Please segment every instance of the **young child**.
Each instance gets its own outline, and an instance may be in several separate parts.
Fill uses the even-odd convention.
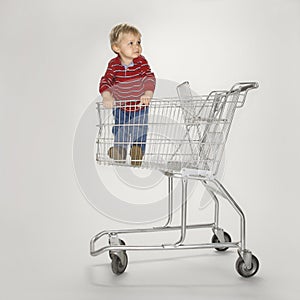
[[[113,113],[115,121],[112,131],[114,135],[114,146],[108,150],[109,157],[119,162],[125,162],[127,155],[127,147],[131,141],[130,149],[131,163],[134,166],[140,166],[145,152],[148,126],[148,106],[153,95],[155,87],[155,77],[150,68],[146,59],[141,55],[142,51],[141,42],[141,34],[138,29],[133,26],[126,24],[119,24],[113,28],[110,34],[110,42],[112,50],[118,55],[109,61],[105,75],[101,78],[99,90],[103,99],[103,106],[107,108],[113,108]]]

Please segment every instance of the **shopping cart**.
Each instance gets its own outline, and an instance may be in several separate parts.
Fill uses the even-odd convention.
[[[99,119],[99,130],[96,142],[96,160],[98,164],[159,170],[168,178],[168,219],[164,226],[149,228],[106,230],[99,233],[92,238],[90,244],[90,252],[93,257],[108,251],[111,259],[112,272],[116,274],[122,274],[126,269],[128,262],[127,251],[150,250],[168,250],[191,249],[214,248],[219,251],[224,251],[230,248],[237,248],[238,256],[236,263],[236,270],[242,277],[251,277],[257,273],[259,266],[259,261],[246,246],[246,225],[244,213],[229,193],[216,177],[224,148],[236,109],[243,106],[249,90],[257,88],[257,82],[236,83],[230,90],[214,91],[204,96],[193,96],[187,81],[177,86],[177,97],[153,99],[148,107],[136,105],[128,102],[117,101],[114,105],[113,110],[105,108],[101,102],[96,103]],[[187,189],[189,180],[197,180],[201,182],[213,200],[214,206],[214,217],[213,222],[206,224],[187,224]],[[126,245],[119,235],[134,233],[146,233],[172,230],[180,232],[179,240],[171,244],[151,245]],[[231,241],[231,236],[219,226],[219,196],[228,201],[240,218],[240,234],[239,241],[235,242]],[[199,228],[210,228],[214,232],[210,243],[194,244],[185,244],[187,229],[197,229]],[[182,193],[180,209],[181,213],[180,226],[171,225],[174,211],[173,204],[173,182],[174,178],[180,178],[182,187]],[[122,113],[131,109],[131,118],[119,122],[117,111]],[[96,249],[96,242],[104,236],[108,237],[108,245]],[[140,150],[138,155],[132,153],[133,147]]]

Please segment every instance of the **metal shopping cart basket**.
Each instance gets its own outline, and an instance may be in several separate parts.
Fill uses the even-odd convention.
[[[243,106],[249,90],[257,88],[257,82],[236,83],[229,91],[214,91],[204,96],[193,96],[187,81],[177,86],[177,97],[153,99],[148,107],[139,107],[133,103],[117,101],[112,109],[106,109],[101,101],[96,104],[99,117],[99,131],[96,142],[97,146],[96,160],[101,165],[112,165],[159,170],[168,177],[168,219],[164,226],[149,228],[106,230],[99,233],[92,238],[90,244],[90,252],[93,257],[109,251],[112,269],[115,274],[122,274],[126,269],[128,262],[127,251],[150,250],[168,250],[214,248],[219,251],[224,251],[230,248],[237,248],[238,256],[236,263],[236,270],[242,277],[251,277],[258,271],[259,261],[246,246],[245,227],[246,223],[244,213],[229,193],[216,177],[224,148],[236,109]],[[189,180],[199,180],[204,186],[214,202],[214,215],[213,222],[208,224],[187,224],[187,189]],[[146,233],[172,230],[181,232],[178,241],[172,244],[150,245],[126,245],[119,235],[134,233]],[[226,199],[240,217],[240,234],[239,241],[235,242],[231,241],[231,236],[219,226],[219,197]],[[180,226],[171,226],[173,214],[173,178],[180,178],[182,189]],[[194,244],[185,244],[187,229],[210,228],[214,232],[210,243]],[[108,244],[97,249],[96,242],[105,235],[108,239]],[[117,111],[124,114],[128,109],[132,117],[126,118],[117,114]],[[131,152],[135,146],[135,154]]]

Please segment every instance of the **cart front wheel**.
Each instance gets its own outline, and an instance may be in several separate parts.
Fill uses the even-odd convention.
[[[257,272],[259,268],[259,262],[257,258],[257,257],[252,254],[251,268],[247,268],[245,263],[243,259],[240,257],[238,258],[236,262],[236,266],[235,266],[237,271],[241,276],[246,278],[254,276]]]
[[[125,270],[127,266],[128,262],[128,258],[126,253],[124,251],[124,255],[123,253],[125,260],[123,265],[120,258],[116,255],[112,255],[112,260],[111,264],[112,272],[117,275],[118,275],[122,274]]]
[[[231,242],[231,238],[229,234],[226,232],[224,232],[224,236],[225,242]],[[220,241],[216,235],[217,234],[214,234],[211,241],[213,243],[220,243]],[[217,249],[215,250],[221,251],[225,251],[229,248],[227,247],[219,247],[214,249]]]
[[[121,239],[119,239],[120,245],[126,245],[124,241]],[[113,251],[109,251],[109,256],[112,260],[113,252]],[[124,252],[126,252],[125,249]]]

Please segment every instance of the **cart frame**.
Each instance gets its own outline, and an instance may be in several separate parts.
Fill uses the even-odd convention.
[[[112,263],[112,271],[116,274],[122,274],[127,267],[128,259],[126,251],[167,250],[199,249],[208,248],[214,248],[220,251],[224,251],[230,248],[236,248],[238,253],[238,258],[236,262],[236,269],[239,274],[244,277],[251,277],[257,273],[259,266],[259,261],[246,246],[246,223],[245,216],[242,210],[230,194],[216,177],[219,164],[219,159],[210,172],[205,172],[196,168],[195,169],[184,166],[179,170],[174,170],[164,169],[160,171],[168,178],[168,215],[165,225],[157,227],[150,227],[130,229],[105,230],[100,232],[93,237],[90,242],[90,255],[95,256],[109,252]],[[201,182],[211,197],[214,203],[214,211],[213,222],[204,224],[187,224],[187,198],[188,184],[189,180],[196,180]],[[151,245],[126,245],[119,235],[138,233],[163,232],[161,231],[179,231],[180,235],[178,240],[171,244]],[[240,219],[239,240],[232,243],[230,235],[223,230],[219,225],[219,215],[220,209],[219,196],[226,200],[236,212]],[[243,106],[249,90],[258,88],[258,83],[254,82],[241,82],[236,84],[228,91],[219,91],[210,93],[207,99],[211,99],[212,95],[216,99],[215,95],[222,95],[226,102],[231,97],[235,97],[234,110]],[[211,243],[191,244],[186,244],[185,241],[187,230],[201,228],[211,228],[213,235]],[[174,179],[180,179],[182,188],[181,202],[180,211],[181,215],[180,224],[176,226],[172,225],[174,211],[173,186]],[[184,82],[183,84],[179,85],[177,90],[183,111],[186,100],[193,99],[188,83]],[[101,160],[99,156],[103,123],[100,112],[102,108],[101,103],[97,103],[97,107],[100,122],[97,140],[97,151],[96,158],[97,162],[101,164]],[[105,236],[108,238],[108,245],[97,248],[96,243]],[[221,154],[222,155],[232,119],[231,118],[229,126],[220,148]],[[207,131],[207,126],[202,128]],[[189,134],[189,129],[187,128],[187,134]],[[187,121],[186,116],[184,116],[186,123]],[[219,157],[220,153],[215,154]]]

